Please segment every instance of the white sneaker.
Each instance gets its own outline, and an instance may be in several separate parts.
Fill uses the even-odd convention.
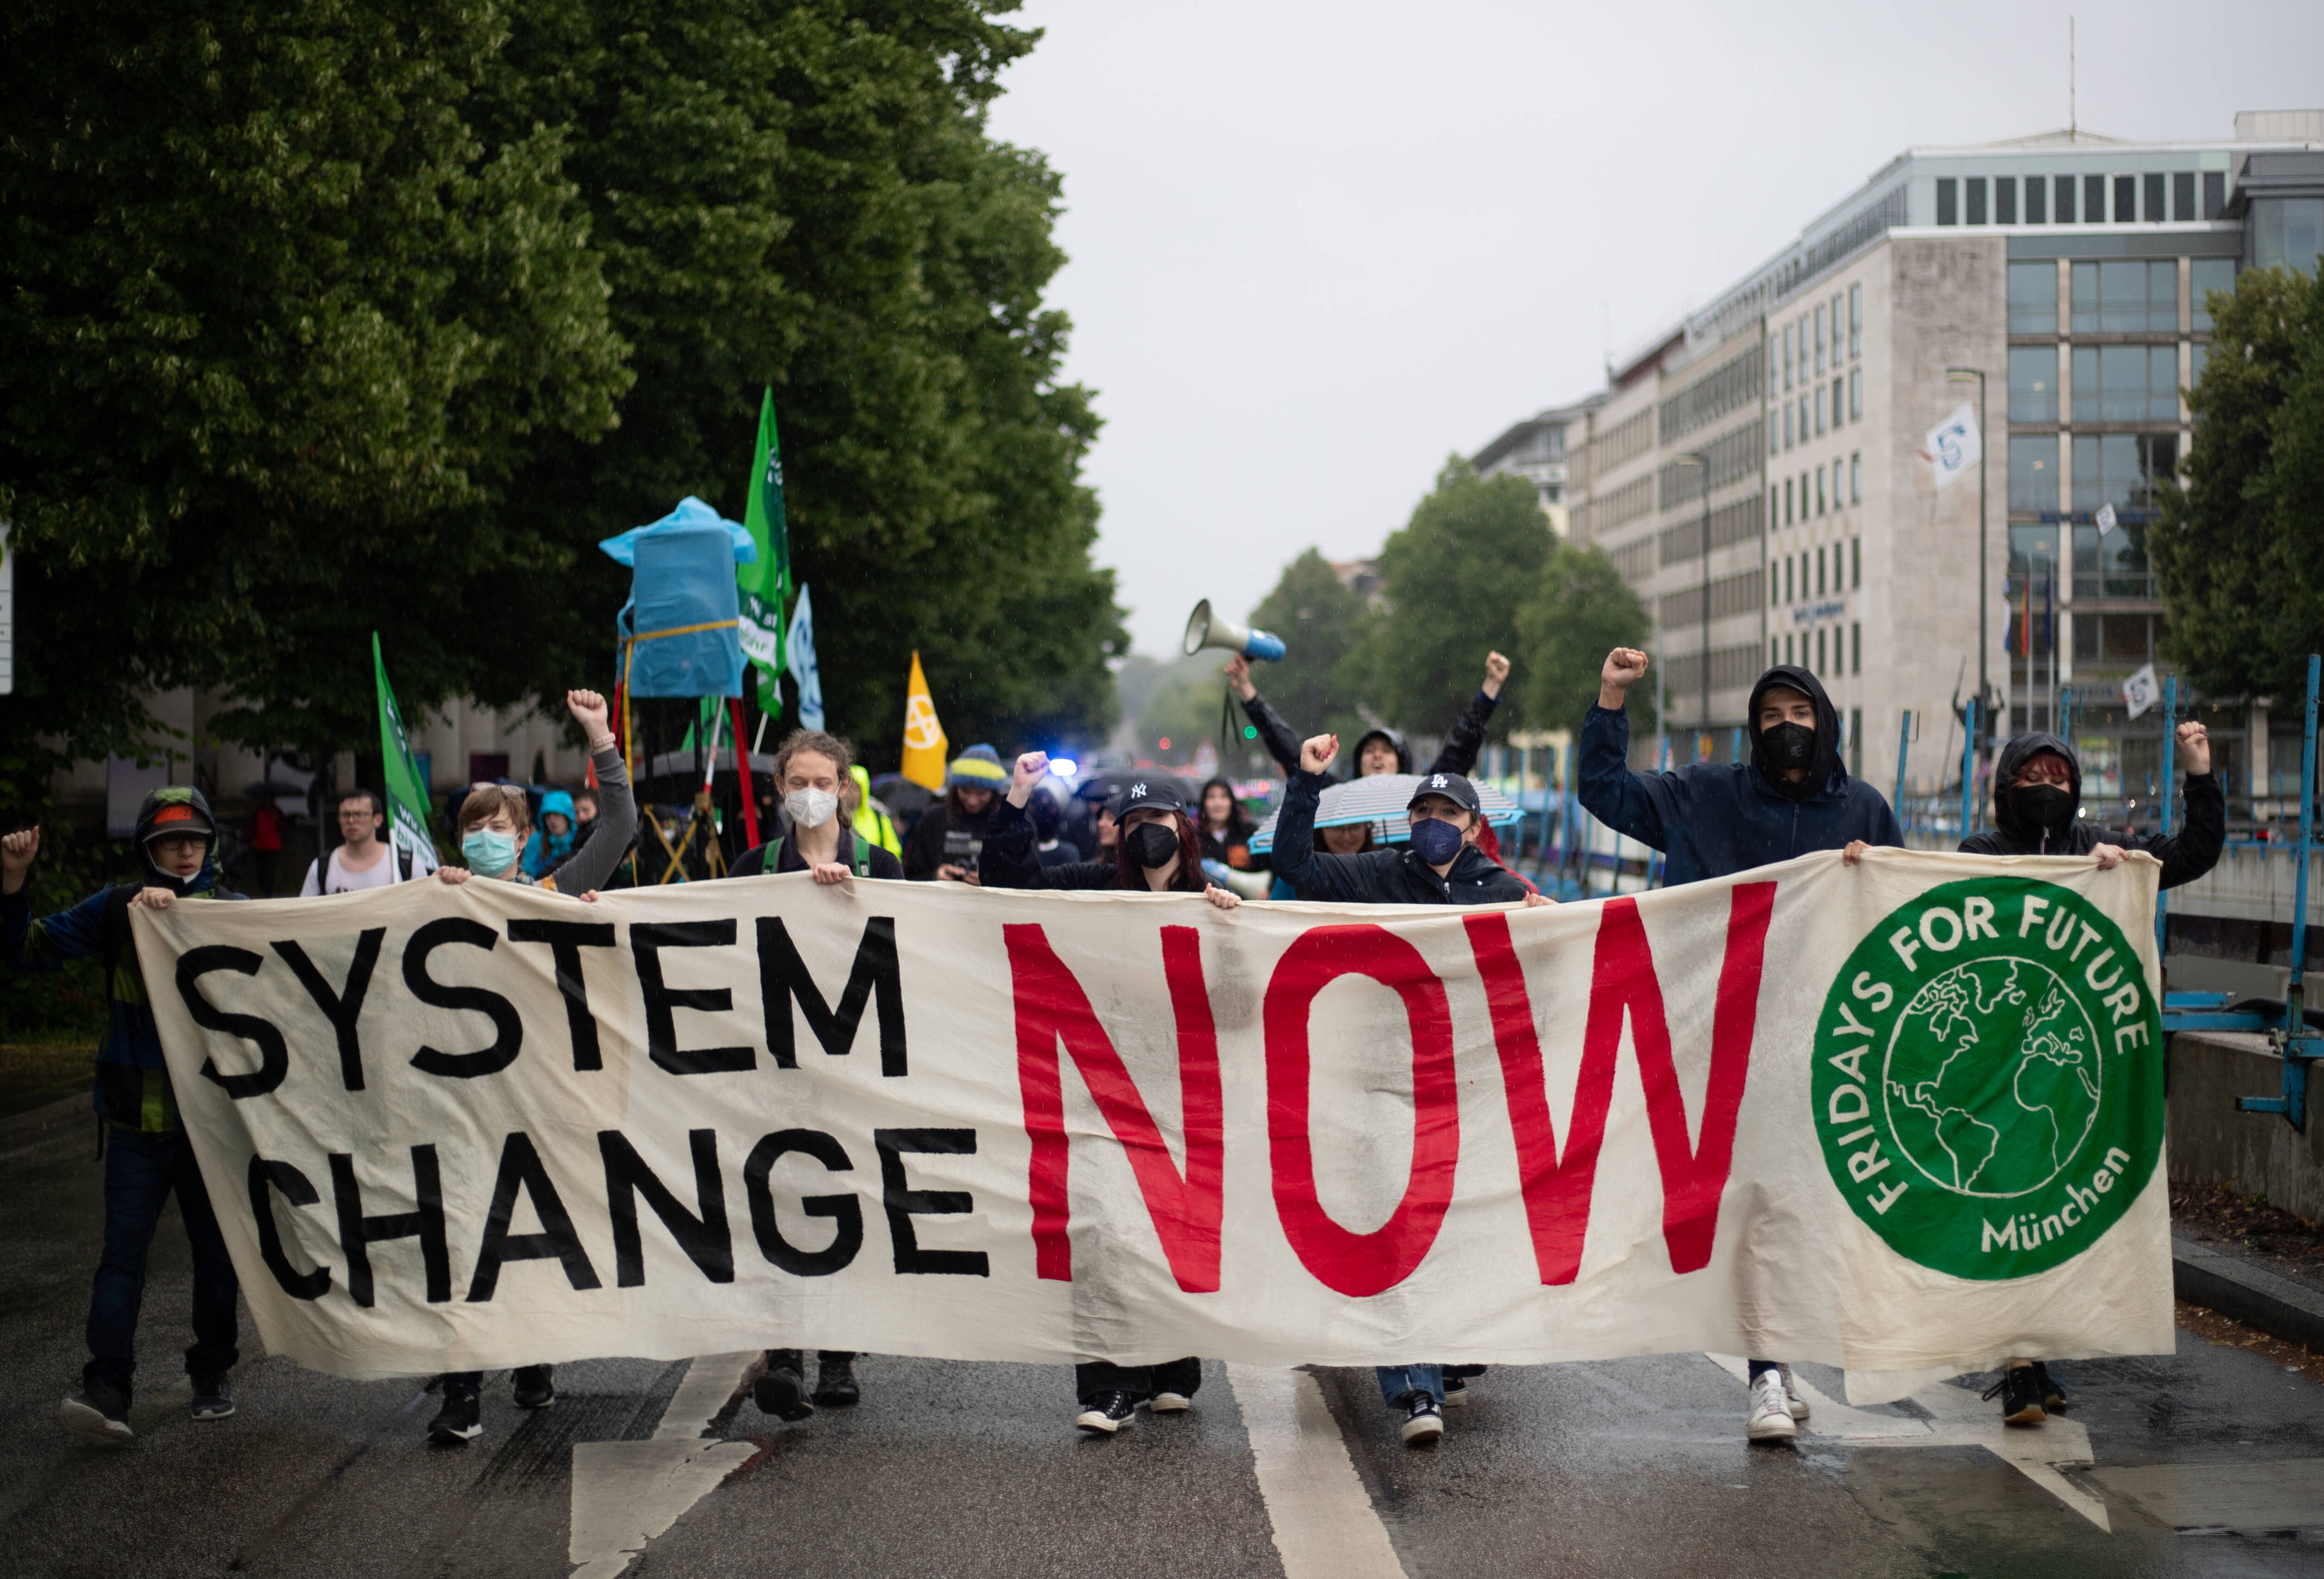
[[[1810,1408],[1806,1401],[1799,1396],[1794,1379],[1787,1363],[1777,1367],[1782,1379],[1788,1412],[1794,1422],[1804,1423],[1810,1418]]]
[[[1772,1371],[1762,1373],[1752,1384],[1746,1434],[1750,1441],[1788,1440],[1796,1436],[1798,1428],[1791,1412],[1780,1371]]]
[[[1184,1394],[1166,1390],[1157,1392],[1148,1404],[1151,1413],[1183,1412],[1191,1410],[1191,1399]]]

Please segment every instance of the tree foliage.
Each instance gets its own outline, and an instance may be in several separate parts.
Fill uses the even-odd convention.
[[[1559,543],[1553,551],[1534,592],[1518,611],[1519,645],[1515,654],[1523,665],[1521,682],[1526,716],[1537,729],[1577,729],[1598,693],[1600,675],[1607,654],[1614,646],[1646,647],[1651,636],[1652,620],[1643,598],[1624,582],[1613,563],[1600,549]],[[1653,730],[1651,685],[1631,701],[1634,729],[1641,734]]]
[[[2215,696],[2302,694],[2306,655],[2324,650],[2324,524],[2315,507],[2324,487],[2324,278],[2282,270],[2247,270],[2238,275],[2234,295],[2214,294],[2210,357],[2189,401],[2196,423],[2183,485],[2162,489],[2161,519],[2147,530],[2146,547],[2170,613],[2168,651],[2198,690]]]
[[[324,752],[375,743],[367,632],[379,629],[409,715],[461,695],[504,706],[608,677],[622,575],[593,544],[696,493],[739,516],[761,383],[772,383],[783,421],[797,568],[815,587],[826,697],[839,727],[891,751],[910,651],[920,649],[954,739],[1032,725],[1101,727],[1111,700],[1103,659],[1121,643],[1110,577],[1089,563],[1097,511],[1078,466],[1096,426],[1085,392],[1056,382],[1066,323],[1043,306],[1059,185],[1037,156],[992,143],[982,120],[1001,69],[1035,39],[991,20],[999,2],[424,0],[388,7],[375,0],[200,0],[170,8],[28,0],[0,19],[0,242],[10,290],[0,304],[0,503],[18,557],[18,695],[0,701],[19,790],[67,754],[90,756],[150,734],[138,697],[180,684],[225,688],[237,704],[213,725],[226,739]]]
[[[1514,475],[1480,478],[1457,456],[1441,469],[1434,489],[1416,506],[1406,526],[1388,537],[1379,558],[1385,607],[1367,626],[1351,665],[1374,707],[1407,732],[1442,735],[1475,692],[1487,651],[1497,649],[1515,659],[1521,650],[1518,612],[1536,589],[1555,539],[1531,484]],[[1495,720],[1497,732],[1528,727],[1533,722],[1522,692],[1506,695]]]

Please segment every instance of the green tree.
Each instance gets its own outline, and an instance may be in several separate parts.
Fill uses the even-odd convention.
[[[2203,374],[2189,397],[2196,424],[2182,485],[2162,487],[2160,520],[2148,528],[2145,545],[2170,614],[2167,650],[2199,691],[2214,696],[2302,694],[2306,655],[2324,649],[2324,525],[2315,507],[2324,485],[2324,278],[2282,270],[2247,270],[2238,275],[2233,296],[2215,292],[2213,341]]]
[[[1627,585],[1603,550],[1560,543],[1554,548],[1533,593],[1518,610],[1519,645],[1512,655],[1521,658],[1526,716],[1535,728],[1577,730],[1598,693],[1600,676],[1607,652],[1616,646],[1646,647],[1651,633],[1651,618],[1645,601]],[[1654,730],[1652,685],[1635,688],[1629,700],[1634,734],[1642,735]]]
[[[567,443],[542,455],[528,474],[528,510],[588,540],[659,515],[690,491],[739,517],[761,383],[772,383],[781,421],[795,573],[814,589],[823,681],[831,718],[879,763],[896,755],[911,651],[918,650],[952,740],[1102,734],[1113,716],[1108,656],[1126,650],[1110,574],[1091,564],[1098,508],[1078,469],[1098,427],[1085,391],[1056,382],[1068,323],[1041,299],[1063,256],[1051,237],[1060,183],[1038,155],[994,143],[983,129],[1001,69],[1029,51],[1038,35],[1001,26],[986,0],[926,0],[908,7],[854,0],[531,0],[507,54],[512,87],[498,113],[510,130],[537,122],[573,128],[567,168],[592,211],[620,332],[636,346],[620,429],[598,446]],[[617,567],[583,553],[556,603],[572,612],[567,646],[601,661],[622,586]]]
[[[148,732],[139,694],[180,685],[224,688],[240,700],[217,728],[245,743],[321,749],[375,742],[367,631],[387,630],[399,682],[424,704],[459,689],[495,704],[524,699],[544,679],[526,663],[524,580],[558,547],[498,508],[534,443],[549,433],[585,442],[608,427],[627,377],[585,209],[561,172],[563,131],[530,125],[486,141],[463,117],[491,76],[509,19],[489,0],[420,0],[391,8],[331,0],[209,0],[176,8],[29,0],[0,15],[0,264],[11,284],[0,309],[0,515],[14,522],[19,597],[19,694],[0,703],[12,812],[42,799],[47,773],[64,755],[96,756]]]
[[[1277,663],[1254,665],[1253,680],[1299,734],[1328,731],[1347,735],[1362,725],[1356,707],[1363,698],[1358,668],[1349,660],[1360,646],[1370,614],[1364,598],[1347,587],[1319,550],[1311,547],[1286,565],[1275,586],[1251,613],[1250,623],[1280,636],[1286,643],[1286,658]]]
[[[1536,590],[1555,539],[1531,485],[1517,476],[1479,478],[1464,460],[1453,456],[1440,472],[1434,491],[1416,506],[1407,525],[1389,537],[1379,557],[1386,608],[1369,623],[1351,670],[1383,716],[1411,732],[1442,734],[1476,691],[1487,651],[1497,649],[1513,656],[1521,650],[1518,611]],[[1534,721],[1522,697],[1506,697],[1494,722],[1498,730],[1527,727]]]

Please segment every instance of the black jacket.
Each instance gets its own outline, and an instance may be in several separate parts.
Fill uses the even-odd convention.
[[[1441,876],[1407,846],[1342,855],[1314,851],[1314,819],[1327,777],[1302,771],[1292,774],[1279,816],[1273,852],[1273,871],[1303,900],[1349,902],[1473,905],[1524,901],[1529,891],[1521,880],[1471,845],[1464,845],[1447,873]]]
[[[1480,754],[1488,723],[1499,702],[1480,690],[1471,700],[1447,736],[1443,747],[1425,772],[1470,773]],[[1272,758],[1290,775],[1299,772],[1301,740],[1262,694],[1256,694],[1241,706]],[[1349,754],[1349,778],[1359,777],[1362,745],[1375,735],[1388,742],[1397,753],[1399,772],[1414,772],[1410,746],[1401,731],[1383,728],[1367,731]]]
[[[1580,737],[1579,799],[1590,814],[1617,831],[1665,853],[1665,884],[1674,886],[1780,862],[1813,851],[1840,849],[1857,838],[1874,845],[1902,845],[1902,833],[1884,797],[1872,786],[1849,775],[1840,757],[1838,714],[1815,677],[1804,668],[1784,665],[1767,669],[1749,694],[1753,759],[1740,763],[1695,763],[1664,772],[1635,772],[1627,768],[1628,729],[1627,712],[1590,706]],[[1817,714],[1816,753],[1805,780],[1794,785],[1764,762],[1756,717],[1763,694],[1777,686],[1798,690],[1813,701]]]
[[[956,810],[949,797],[928,807],[906,840],[902,863],[905,875],[915,882],[934,880],[941,864],[959,864],[973,873],[980,868],[981,846],[994,810],[1004,797],[996,793],[993,803],[981,813],[970,814]]]
[[[980,877],[985,886],[1002,888],[1149,892],[1146,885],[1124,886],[1120,866],[1113,861],[1074,861],[1046,865],[1038,857],[1033,825],[1027,811],[1011,804],[1005,796],[996,799],[987,817]],[[1209,885],[1204,875],[1198,868],[1176,873],[1172,891],[1203,893]]]
[[[798,851],[794,835],[787,831],[776,844],[755,845],[736,858],[727,875],[736,878],[766,874],[803,872],[809,868]],[[902,864],[891,852],[866,840],[866,853],[870,878],[899,881],[904,877]],[[852,865],[854,856],[853,827],[843,827],[838,859]]]
[[[2027,734],[2005,743],[1994,772],[1993,811],[1996,826],[1961,842],[1961,852],[1991,854],[2086,854],[2101,842],[2151,854],[2163,862],[2161,885],[2164,890],[2194,881],[2212,870],[2222,850],[2225,835],[2225,800],[2216,774],[2185,776],[2185,826],[2180,835],[2137,835],[2103,827],[2079,817],[2081,781],[2078,759],[2066,742],[2048,734]],[[2019,815],[2011,799],[2012,783],[2029,759],[2043,750],[2057,753],[2068,763],[2076,818],[2063,836],[2051,836]]]

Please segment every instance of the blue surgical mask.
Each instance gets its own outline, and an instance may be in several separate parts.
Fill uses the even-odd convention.
[[[1444,864],[1453,859],[1464,842],[1463,830],[1441,818],[1429,817],[1415,820],[1411,826],[1411,846],[1424,862],[1433,866]]]
[[[462,850],[471,870],[482,875],[494,875],[509,868],[516,860],[516,840],[512,835],[480,826],[466,834],[462,840]]]

